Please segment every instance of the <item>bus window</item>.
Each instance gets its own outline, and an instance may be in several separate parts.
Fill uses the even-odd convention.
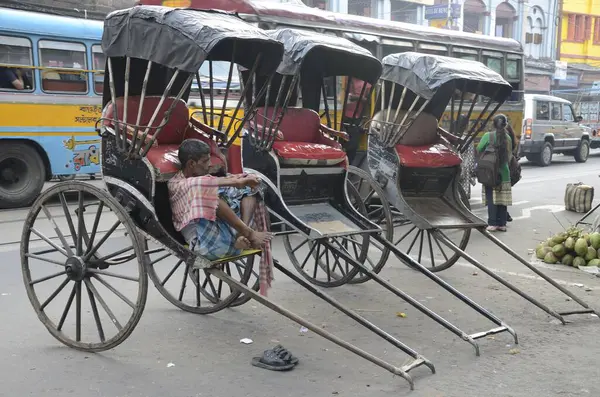
[[[452,51],[452,56],[455,58],[477,61],[479,60],[479,55],[477,50],[475,49],[471,49],[458,47],[454,47]]]
[[[504,75],[503,70],[503,54],[501,53],[487,51],[483,51],[482,55],[483,63],[488,67],[499,74]]]
[[[449,55],[448,48],[445,46],[440,45],[424,44],[419,44],[418,51],[419,53],[436,55],[447,56]]]
[[[393,40],[385,38],[381,40],[382,46],[382,57],[392,54],[405,52],[414,51],[414,46],[412,42],[408,41]]]
[[[34,81],[33,77],[32,48],[31,42],[26,38],[7,36],[0,36],[0,90],[23,91],[31,92],[34,87],[33,83]],[[26,66],[20,69],[17,65]]]
[[[86,55],[86,49],[85,45],[80,43],[40,40],[38,46],[39,46],[40,66],[42,66],[42,89],[47,92],[68,92],[87,93],[87,76],[85,72],[87,68]]]
[[[524,85],[522,71],[522,56],[515,54],[507,54],[506,59],[506,74],[505,79],[512,85],[513,91],[509,100],[513,102],[519,102],[523,101],[523,96],[524,92],[523,89]]]
[[[510,82],[513,81],[520,81],[521,77],[521,57],[516,55],[508,54],[506,62],[506,80]]]
[[[93,63],[92,68],[94,71],[94,90],[96,94],[102,95],[103,91],[104,79],[104,70],[106,62],[106,57],[103,53],[100,45],[92,45],[92,57]]]

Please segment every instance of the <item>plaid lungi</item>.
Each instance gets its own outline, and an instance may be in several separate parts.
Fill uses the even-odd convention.
[[[212,261],[241,254],[242,250],[236,249],[234,245],[237,237],[236,231],[224,221],[217,217],[214,221],[203,219],[197,220],[196,231],[197,239],[193,242],[194,250],[207,259]],[[244,197],[257,195],[261,196],[256,205],[253,218],[254,229],[258,231],[270,231],[269,219],[262,196],[262,186],[254,190],[248,187],[241,188],[231,187],[219,187],[218,196],[227,203],[237,216],[241,218],[241,202]],[[262,250],[259,272],[260,293],[265,297],[273,279],[273,268],[271,246],[267,242]]]
[[[492,188],[493,204],[495,205],[512,206],[512,187],[510,182],[502,182],[499,186]],[[482,199],[483,205],[487,205],[486,192],[485,186],[482,186]]]

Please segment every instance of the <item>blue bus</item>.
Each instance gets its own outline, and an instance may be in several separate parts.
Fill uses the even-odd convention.
[[[66,179],[78,174],[94,174],[100,172],[100,140],[93,126],[101,113],[101,100],[105,59],[100,46],[104,22],[98,21],[50,15],[5,8],[0,8],[0,116],[0,209],[27,206],[38,196],[45,182],[56,176]]]

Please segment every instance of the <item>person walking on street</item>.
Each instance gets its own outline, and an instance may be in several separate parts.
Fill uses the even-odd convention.
[[[506,231],[507,218],[508,212],[507,207],[512,204],[512,191],[510,175],[509,162],[512,155],[512,140],[507,129],[508,123],[507,117],[501,114],[494,117],[493,124],[495,131],[485,133],[478,144],[477,149],[478,153],[483,153],[491,144],[495,150],[498,168],[495,174],[499,175],[499,183],[495,186],[483,186],[482,197],[484,205],[487,205],[488,211],[488,231]]]
[[[508,133],[511,140],[512,148],[512,152],[513,156],[516,156],[517,152],[517,147],[518,147],[515,136],[514,131],[511,125],[509,124],[508,123],[506,128]],[[510,213],[507,212],[507,222],[512,222],[512,218],[510,214]]]

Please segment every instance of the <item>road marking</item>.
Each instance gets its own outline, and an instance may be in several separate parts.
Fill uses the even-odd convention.
[[[497,274],[503,274],[535,281],[547,281],[537,275],[521,273],[517,272],[499,269],[486,266],[487,269]],[[557,279],[552,277],[552,279],[561,285],[565,286],[582,288],[588,290],[593,290],[595,291],[600,290],[598,287],[591,287],[582,283],[572,282],[560,279]],[[478,268],[470,263],[459,260],[454,264],[463,267],[476,270],[480,270]],[[556,268],[542,263],[537,263],[533,266],[556,271]],[[429,262],[431,263],[430,257],[422,256],[421,259],[421,264]],[[441,262],[445,259],[440,257],[435,259]],[[418,258],[412,258],[416,260]]]
[[[529,203],[531,201],[518,201],[512,203],[512,206],[517,206]],[[487,211],[487,207],[483,206],[485,207],[478,208],[472,211],[475,212],[483,212]]]
[[[520,273],[512,271],[508,271],[489,267],[485,267],[495,273],[504,274],[521,278],[538,281],[547,281],[542,278],[536,275]],[[583,288],[593,290],[598,290],[598,288],[590,287],[581,283],[572,282],[554,278],[552,278],[556,283],[566,286]],[[469,263],[458,261],[455,265],[477,269],[477,267]],[[548,266],[540,264],[537,264],[533,266],[554,270]]]
[[[526,208],[521,209],[521,211],[522,215],[518,217],[513,217],[513,220],[519,220],[524,219],[531,218],[532,212],[535,210],[547,210],[552,213],[560,212],[565,211],[565,209],[564,205],[540,205],[542,206],[537,206]]]

